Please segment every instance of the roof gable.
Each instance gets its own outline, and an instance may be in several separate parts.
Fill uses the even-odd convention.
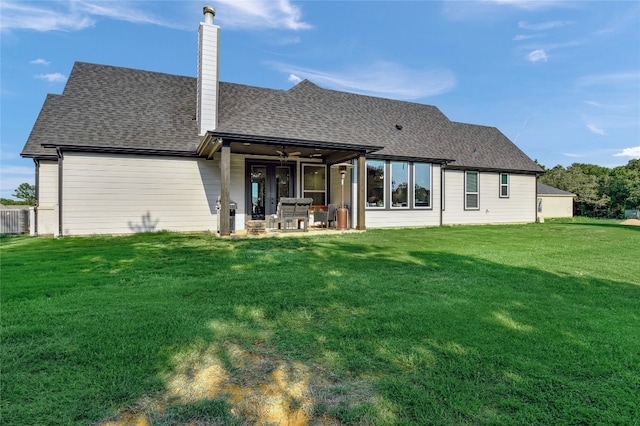
[[[163,151],[194,151],[199,141],[195,120],[195,96],[196,86],[194,78],[115,67],[77,62],[74,66],[62,95],[47,98],[23,152],[27,156],[39,156],[45,149],[40,146],[64,146]]]
[[[491,169],[507,171],[523,171],[542,172],[541,168],[525,154],[502,133],[497,128],[485,126],[454,122],[446,137],[452,149],[456,154],[456,161],[451,165],[456,168],[466,168]]]

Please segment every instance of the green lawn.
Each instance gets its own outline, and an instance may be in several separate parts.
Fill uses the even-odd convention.
[[[12,425],[154,424],[250,424],[257,420],[285,424],[590,424],[640,424],[640,228],[604,221],[571,220],[541,224],[385,230],[295,238],[224,240],[209,235],[143,234],[133,236],[52,239],[3,236],[1,243],[1,424]]]

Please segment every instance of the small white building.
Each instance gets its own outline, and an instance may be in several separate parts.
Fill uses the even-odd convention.
[[[539,182],[537,184],[538,206],[538,216],[542,218],[550,218],[573,217],[573,205],[576,194],[575,194],[546,185]]]

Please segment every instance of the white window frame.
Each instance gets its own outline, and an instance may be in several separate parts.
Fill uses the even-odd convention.
[[[328,175],[327,168],[325,164],[320,164],[309,163],[305,164],[302,164],[302,197],[306,193],[320,193],[324,194],[325,204],[328,204],[327,191],[327,185]],[[305,180],[305,167],[315,167],[324,168],[325,175],[324,184],[324,190],[308,190],[304,188]]]
[[[412,203],[414,209],[433,209],[433,192],[432,188],[433,184],[433,165],[430,163],[413,163],[412,172],[412,187],[413,185],[412,198],[413,198]],[[429,195],[428,206],[416,206],[416,165],[424,165],[429,167],[428,176],[429,174],[429,188],[428,186]]]
[[[477,171],[465,171],[464,186],[464,202],[465,210],[480,210],[480,173]],[[474,174],[477,176],[476,181],[476,191],[468,191],[468,178],[469,174]],[[477,195],[477,206],[468,206],[468,195]]]
[[[499,197],[502,198],[509,198],[510,194],[510,177],[508,173],[500,173],[499,176]],[[506,176],[507,182],[503,184],[503,176]],[[504,194],[503,193],[503,188],[506,188],[506,195]]]

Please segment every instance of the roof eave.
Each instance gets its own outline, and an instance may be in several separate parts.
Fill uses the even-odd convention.
[[[431,163],[435,163],[447,165],[451,163],[455,162],[455,160],[446,158],[428,157],[404,156],[394,155],[385,154],[387,155],[374,154],[367,157],[367,158],[372,159],[386,160],[399,161],[419,161]]]
[[[540,170],[524,169],[516,169],[508,167],[491,167],[479,166],[457,165],[456,164],[447,167],[448,169],[457,170],[473,170],[489,172],[513,173],[524,174],[529,174],[538,176],[544,174],[544,171]]]
[[[19,155],[23,158],[31,158],[35,160],[57,160],[57,155],[37,154],[30,154],[22,153]]]
[[[57,145],[47,144],[43,144],[43,148],[53,148],[58,149],[63,152],[65,151],[72,152],[84,152],[107,153],[125,154],[148,155],[170,156],[191,157],[198,157],[196,151],[192,150],[185,151],[173,150],[162,150],[158,149],[136,148],[115,147],[105,146],[88,146],[56,144]]]

